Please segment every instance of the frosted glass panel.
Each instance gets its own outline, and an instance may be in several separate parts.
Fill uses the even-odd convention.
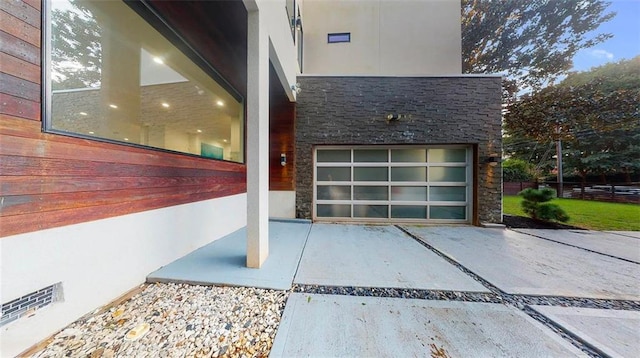
[[[344,204],[318,204],[317,207],[317,213],[316,213],[318,217],[351,217],[351,210],[350,205]]]
[[[392,162],[426,162],[426,149],[397,149],[391,151]]]
[[[388,150],[354,150],[354,162],[388,162]]]
[[[427,208],[424,206],[401,206],[391,206],[391,218],[409,218],[422,219],[426,219]]]
[[[425,167],[405,167],[403,168],[397,167],[391,169],[391,177],[392,181],[419,181],[424,182],[427,178],[427,173]]]
[[[317,162],[351,162],[351,150],[317,150]]]
[[[351,200],[351,186],[317,186],[317,200]]]
[[[429,167],[429,175],[430,181],[435,182],[466,182],[466,168],[462,167]]]
[[[391,188],[391,200],[398,201],[427,201],[427,187],[414,187],[400,186],[396,186]]]
[[[384,205],[354,205],[354,217],[378,218],[388,218],[388,206]]]
[[[466,208],[463,206],[430,206],[430,219],[460,219],[462,220],[466,219]]]
[[[354,181],[388,181],[388,167],[354,167]]]
[[[431,201],[466,201],[466,187],[430,187],[429,194]]]
[[[429,161],[432,163],[455,162],[466,162],[466,149],[462,148],[455,149],[429,149]]]
[[[351,168],[347,167],[317,167],[317,181],[351,181]]]
[[[388,200],[388,186],[354,186],[354,200]]]

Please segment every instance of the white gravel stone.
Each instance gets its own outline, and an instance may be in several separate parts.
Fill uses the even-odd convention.
[[[253,288],[233,287],[200,286],[181,284],[152,284],[125,302],[102,313],[98,310],[80,319],[56,335],[44,349],[32,356],[38,358],[68,356],[113,357],[268,357],[289,292]],[[150,331],[138,340],[128,341],[124,339],[128,331],[145,322],[151,326]]]

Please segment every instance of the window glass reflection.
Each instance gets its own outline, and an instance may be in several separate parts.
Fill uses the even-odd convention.
[[[51,76],[52,84],[50,129],[197,155],[212,158],[244,162],[244,115],[242,98],[224,88],[146,22],[122,1],[55,0],[51,2],[52,31],[51,36]]]

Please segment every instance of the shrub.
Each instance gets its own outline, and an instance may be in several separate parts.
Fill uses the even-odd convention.
[[[524,199],[521,204],[524,212],[532,218],[537,220],[550,221],[554,220],[556,221],[565,222],[569,220],[569,217],[564,210],[557,205],[556,204],[548,203],[548,201],[552,200],[555,194],[553,190],[548,188],[539,189],[528,188],[519,193]]]
[[[531,164],[523,160],[519,159],[510,158],[505,160],[502,164],[503,172],[503,180],[506,182],[510,182],[533,181],[535,178],[534,171]]]

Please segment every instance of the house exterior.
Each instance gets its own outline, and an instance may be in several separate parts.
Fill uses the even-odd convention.
[[[247,266],[258,268],[268,257],[268,217],[301,218],[319,221],[449,223],[501,222],[501,169],[485,162],[500,153],[500,77],[461,75],[459,1],[328,1],[312,0],[174,1],[10,0],[0,2],[0,237],[2,309],[0,355],[14,355],[143,282],[147,274],[201,246],[247,226]]]

